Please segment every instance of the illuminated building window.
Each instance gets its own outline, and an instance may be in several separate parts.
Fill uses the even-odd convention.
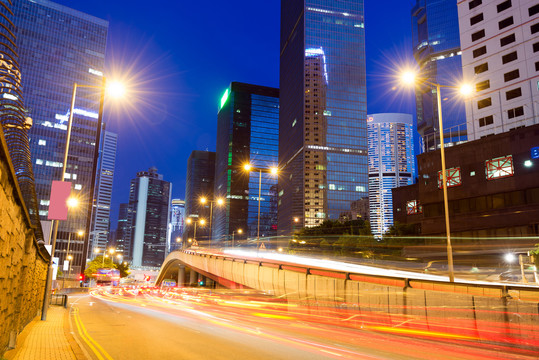
[[[446,169],[447,187],[451,187],[458,186],[462,184],[462,181],[460,167],[456,167],[454,168]],[[442,171],[438,171],[438,188],[442,189]]]
[[[489,160],[486,161],[486,174],[487,180],[491,180],[500,178],[509,177],[514,175],[513,160],[511,155],[507,156],[501,157]]]
[[[45,146],[46,146],[46,140],[40,139],[38,141],[38,145]]]
[[[422,213],[422,207],[417,200],[410,200],[409,202],[408,200],[406,207],[407,211],[407,215],[411,215],[418,214]]]

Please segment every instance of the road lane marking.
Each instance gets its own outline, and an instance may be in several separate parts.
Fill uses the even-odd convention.
[[[100,360],[113,360],[113,359],[102,346],[93,339],[88,333],[79,315],[79,308],[72,306],[75,322],[78,332],[80,336],[83,340]]]

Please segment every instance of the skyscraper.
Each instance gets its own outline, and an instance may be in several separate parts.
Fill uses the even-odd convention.
[[[338,219],[342,213],[350,213],[350,203],[367,195],[367,149],[364,26],[364,9],[362,0],[347,0],[330,2],[289,0],[281,2],[280,87],[279,164],[282,169],[279,179],[279,204],[278,227],[280,234],[290,234],[297,224],[304,226],[315,226],[327,219]]]
[[[522,126],[528,126],[539,123],[539,6],[535,0],[503,1],[475,1],[458,2],[459,19],[461,30],[463,69],[465,79],[473,84],[475,92],[466,104],[466,111],[469,139],[474,140],[490,135],[503,133]]]
[[[377,238],[385,234],[393,223],[393,215],[392,188],[409,185],[413,183],[415,171],[415,163],[413,147],[413,120],[412,115],[395,113],[369,114],[367,118],[368,130],[369,158],[369,202],[371,231]]]
[[[151,168],[147,171],[142,171],[137,173],[137,177],[131,181],[129,203],[129,207],[132,212],[129,220],[131,224],[131,242],[132,246],[131,259],[133,267],[160,267],[165,258],[167,241],[167,229],[169,221],[169,208],[171,192],[171,184],[163,180],[163,176],[157,173],[157,168]]]
[[[222,99],[218,115],[216,155],[215,186],[214,193],[216,198],[225,199],[224,207],[214,206],[213,235],[214,241],[226,240],[234,233],[241,229],[245,237],[256,237],[258,232],[258,219],[259,177],[261,174],[260,217],[260,236],[273,236],[277,234],[277,210],[276,206],[277,188],[277,177],[267,172],[253,171],[249,173],[243,169],[243,164],[250,163],[254,168],[267,169],[278,166],[279,94],[279,90],[275,88],[232,82]]]
[[[416,0],[416,4],[411,10],[412,22],[412,34],[413,54],[420,68],[421,77],[433,83],[458,86],[462,81],[462,70],[460,50],[459,25],[456,0]],[[436,150],[439,144],[437,100],[436,87],[425,84],[417,84],[416,89],[416,102],[417,130],[420,136],[420,148],[424,151]],[[445,143],[466,141],[466,125],[463,99],[451,89],[443,88],[441,92],[444,125]]]
[[[92,16],[46,0],[20,0],[13,2],[19,57],[26,104],[34,125],[29,132],[31,152],[33,162],[40,216],[44,221],[47,217],[52,180],[60,180],[65,146],[67,123],[74,83],[96,86],[102,86],[108,22]],[[60,263],[65,259],[68,237],[71,232],[70,254],[74,255],[74,267],[83,268],[86,262],[94,186],[93,180],[96,169],[97,122],[99,105],[99,90],[81,88],[77,93],[68,161],[65,180],[73,182],[72,189],[82,202],[78,209],[69,212],[68,221],[60,222],[55,256],[60,256]],[[81,240],[76,234],[80,229],[85,231],[85,240]]]
[[[110,210],[112,195],[112,190],[115,167],[117,140],[117,134],[108,131],[104,131],[102,139],[102,147],[99,160],[99,167],[97,173],[97,177],[93,208],[91,230],[89,234],[90,245],[89,258],[95,248],[104,249],[107,245],[110,228]]]
[[[215,168],[215,164],[216,152],[211,152],[194,150],[189,157],[187,167],[185,195],[185,211],[186,217],[204,218],[208,222],[210,213],[210,208],[200,203],[200,198],[205,197],[209,199],[213,199]],[[197,239],[202,239],[207,240],[209,233],[209,226],[197,226]],[[194,225],[186,226],[183,236],[185,242],[188,238],[194,236]]]
[[[176,249],[180,248],[180,244],[177,240],[182,238],[185,222],[185,201],[180,199],[172,199],[170,209],[170,221],[168,231],[168,252],[172,251]]]
[[[129,261],[131,260],[132,247],[131,236],[131,224],[130,219],[133,219],[130,215],[132,212],[130,207],[128,203],[121,203],[119,207],[118,219],[117,224],[115,240],[115,244],[116,252],[123,254],[124,260]]]

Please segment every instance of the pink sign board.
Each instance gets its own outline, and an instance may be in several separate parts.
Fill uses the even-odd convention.
[[[67,218],[68,210],[67,201],[71,193],[71,182],[57,181],[53,181],[52,183],[50,201],[48,216],[48,220],[66,220]]]

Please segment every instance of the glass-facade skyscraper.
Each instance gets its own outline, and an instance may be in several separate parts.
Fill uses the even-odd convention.
[[[95,249],[105,249],[108,243],[110,227],[110,211],[112,196],[112,190],[115,168],[117,141],[118,135],[105,130],[102,136],[102,142],[96,183],[95,198],[93,205],[92,221],[91,228],[89,235],[90,246],[89,257],[96,254]],[[118,254],[122,252],[117,249]]]
[[[213,235],[214,241],[228,240],[234,231],[238,240],[238,229],[242,230],[242,237],[257,237],[258,221],[259,182],[261,175],[260,216],[260,237],[273,236],[277,234],[277,177],[267,172],[252,171],[248,173],[243,168],[244,164],[249,163],[255,168],[267,170],[278,165],[279,99],[279,90],[275,88],[233,82],[223,96],[218,114],[215,181],[215,198],[225,199],[224,207],[214,206]]]
[[[393,215],[392,188],[401,186],[412,185],[415,174],[415,163],[413,145],[413,120],[412,115],[396,113],[369,114],[367,118],[369,154],[368,158],[370,223],[372,234],[376,237],[382,237],[393,224]]]
[[[210,212],[210,208],[209,204],[201,204],[200,199],[204,197],[211,200],[213,198],[215,171],[215,166],[216,152],[193,150],[188,159],[186,176],[185,197],[185,214],[186,218],[192,217],[198,219],[209,220]],[[197,226],[196,235],[196,240],[207,240],[209,235],[209,223],[205,226]],[[195,224],[192,223],[184,228],[183,237],[184,242],[194,237],[194,228]]]
[[[457,86],[462,83],[462,71],[460,39],[457,6],[457,2],[453,0],[417,0],[411,12],[412,22],[412,36],[413,54],[420,69],[421,76],[431,82],[446,85]],[[416,100],[417,130],[420,136],[420,149],[424,152],[438,149],[439,144],[439,132],[436,87],[424,84],[416,87]],[[444,134],[446,143],[457,143],[467,139],[464,99],[452,89],[442,88],[441,92]]]
[[[279,179],[279,204],[278,229],[280,234],[290,234],[297,224],[310,227],[318,225],[327,219],[338,219],[341,214],[349,213],[351,203],[367,195],[367,144],[366,105],[364,4],[362,0],[325,1],[317,0],[289,0],[281,2],[280,85],[279,165],[282,169]]]
[[[142,171],[137,173],[137,177],[131,181],[129,201],[130,213],[128,213],[130,225],[131,260],[133,267],[159,267],[164,260],[167,252],[167,231],[169,220],[169,206],[171,202],[171,183],[164,180],[162,175],[158,174],[156,168],[151,168],[147,171]]]
[[[33,126],[29,131],[30,144],[40,216],[43,221],[47,219],[52,180],[60,180],[62,168],[73,83],[96,86],[102,86],[108,23],[109,22],[46,0],[19,0],[13,2],[14,17],[22,80],[28,114],[33,120]],[[87,258],[88,238],[92,208],[96,161],[97,125],[100,93],[97,89],[78,88],[74,112],[72,132],[65,181],[72,181],[72,192],[80,198],[81,206],[69,213],[67,221],[60,221],[55,256],[59,256],[61,264],[65,258],[69,234],[71,233],[70,254],[74,256],[74,273],[78,272],[77,267],[84,268]],[[78,230],[85,230],[84,240],[77,236]]]

